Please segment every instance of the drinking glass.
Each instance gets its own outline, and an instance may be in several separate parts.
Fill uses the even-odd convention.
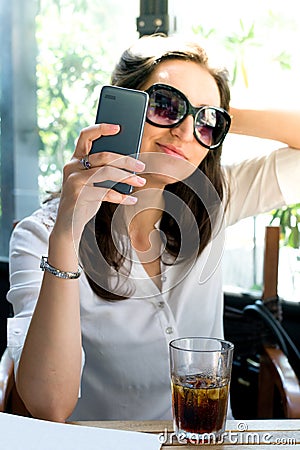
[[[217,439],[221,436],[225,429],[231,374],[233,351],[234,347],[232,343],[221,339],[201,337],[185,337],[172,340],[169,345],[170,351],[170,364],[172,391],[172,400],[174,427],[177,438],[190,439],[201,441],[206,441],[212,438]]]

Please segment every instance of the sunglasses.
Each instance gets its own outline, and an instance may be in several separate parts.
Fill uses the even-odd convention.
[[[163,84],[155,84],[146,90],[149,96],[149,101],[146,116],[146,121],[153,126],[164,128],[174,128],[183,122],[188,115],[192,115],[194,119],[194,135],[197,141],[204,147],[212,150],[218,148],[224,140],[229,130],[231,122],[231,118],[227,111],[219,107],[209,106],[196,107],[192,106],[188,99],[182,92],[171,86]]]

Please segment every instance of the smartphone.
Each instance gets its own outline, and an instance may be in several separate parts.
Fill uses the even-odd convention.
[[[99,100],[96,118],[96,123],[111,123],[120,125],[120,133],[110,136],[103,136],[93,142],[90,154],[106,151],[134,157],[138,158],[142,138],[148,103],[148,94],[142,91],[115,86],[107,85],[102,87]],[[130,194],[133,187],[125,183],[118,183],[108,180],[101,183],[95,183],[96,186],[106,187],[114,189],[124,194]]]

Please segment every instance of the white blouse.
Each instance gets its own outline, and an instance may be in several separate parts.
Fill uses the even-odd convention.
[[[162,283],[161,292],[146,274],[142,265],[134,259],[130,276],[137,280],[135,295],[125,300],[109,302],[96,295],[92,290],[84,274],[80,278],[81,323],[84,359],[81,383],[81,394],[71,420],[155,420],[171,418],[171,401],[168,354],[169,341],[180,336],[200,336],[223,337],[223,295],[222,291],[221,256],[224,240],[221,233],[188,268],[182,263],[171,266],[161,263]],[[10,245],[10,279],[11,287],[7,297],[13,306],[15,317],[8,320],[8,346],[17,368],[27,330],[39,293],[43,273],[39,268],[41,256],[47,254],[49,235],[55,222],[58,200],[52,200],[30,216],[19,223],[12,234]],[[226,212],[226,225],[230,225],[243,218],[279,207],[286,203],[297,203],[300,199],[299,169],[300,165],[300,151],[285,148],[275,151],[270,155],[225,168],[231,189],[230,205]]]

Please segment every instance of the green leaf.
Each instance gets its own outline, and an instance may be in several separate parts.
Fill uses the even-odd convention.
[[[292,205],[286,206],[280,209],[277,209],[271,212],[272,218],[270,224],[279,219],[281,230],[281,238],[284,245],[290,246],[294,248],[299,248],[300,244],[300,204],[296,204]]]
[[[288,246],[295,248],[299,248],[300,246],[300,232],[297,226],[296,226],[292,228],[292,229],[288,239]]]

